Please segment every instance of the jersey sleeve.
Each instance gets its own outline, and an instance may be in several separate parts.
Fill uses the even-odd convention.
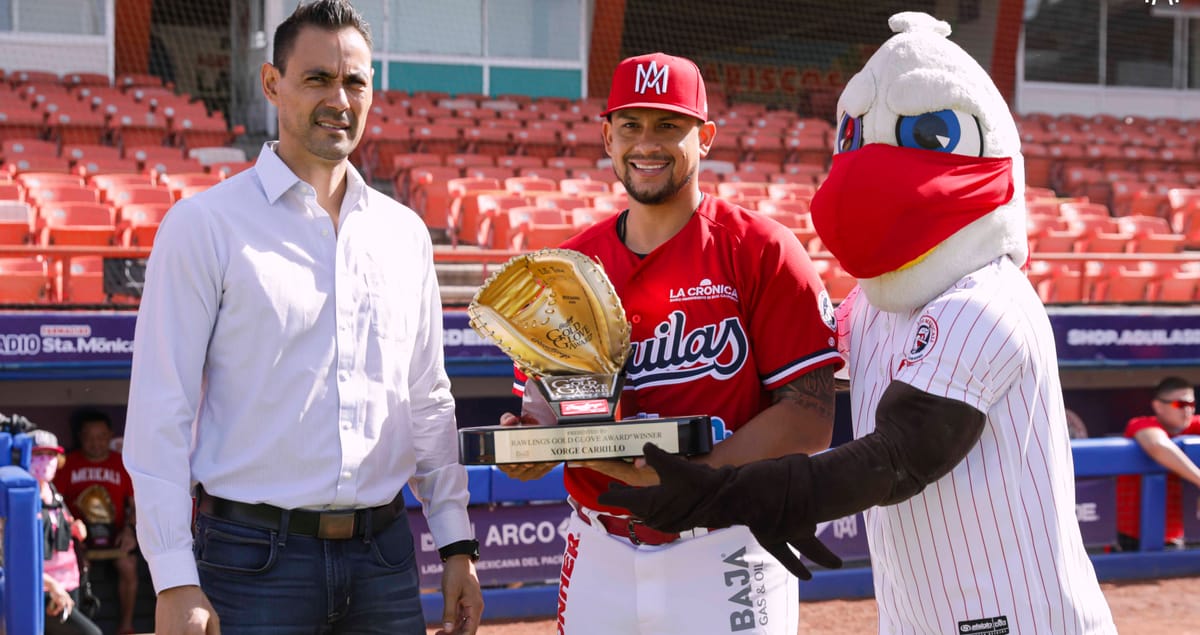
[[[512,387],[512,392],[515,396],[522,397],[524,396],[525,388],[525,384],[528,378],[514,363],[513,370],[514,379]]]
[[[961,401],[986,414],[1016,381],[1031,356],[1028,330],[1023,328],[1024,315],[1002,302],[992,302],[978,294],[961,292],[944,295],[926,306],[905,335],[904,352],[894,379],[934,395]]]
[[[773,390],[816,368],[831,364],[838,369],[844,363],[836,348],[836,322],[832,303],[812,263],[800,242],[783,227],[766,231],[759,245],[742,245],[750,275],[757,280],[743,287],[752,291],[746,309],[751,347],[755,352],[757,370],[766,389]]]

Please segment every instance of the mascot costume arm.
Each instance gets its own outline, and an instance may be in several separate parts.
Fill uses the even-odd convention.
[[[670,455],[650,443],[645,446],[646,460],[660,475],[661,485],[641,488],[618,486],[600,496],[602,504],[623,506],[650,525],[665,531],[680,531],[697,527],[724,527],[740,524],[748,526],[757,540],[799,578],[808,579],[812,576],[788,548],[790,544],[822,566],[837,567],[841,562],[815,538],[816,525],[876,506],[899,503],[921,492],[925,486],[950,472],[977,442],[984,428],[985,414],[964,403],[927,393],[893,380],[881,398],[875,432],[818,455],[795,455],[733,467],[713,468]]]

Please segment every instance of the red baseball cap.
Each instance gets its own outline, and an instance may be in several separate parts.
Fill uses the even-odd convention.
[[[615,71],[606,110],[601,115],[606,116],[617,110],[629,108],[650,108],[671,111],[708,121],[708,109],[705,85],[699,69],[691,60],[662,53],[654,53],[628,58],[620,62]]]

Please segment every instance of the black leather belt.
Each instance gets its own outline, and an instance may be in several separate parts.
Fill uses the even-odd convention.
[[[390,503],[376,507],[360,509],[322,512],[302,509],[288,510],[264,503],[246,503],[219,498],[208,494],[201,489],[198,494],[197,509],[200,513],[231,522],[281,532],[284,513],[289,513],[287,528],[288,533],[324,539],[346,539],[363,536],[369,526],[373,533],[382,532],[406,509],[402,492]]]

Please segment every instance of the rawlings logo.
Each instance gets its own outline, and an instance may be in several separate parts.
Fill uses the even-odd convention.
[[[744,366],[748,358],[748,339],[738,319],[732,316],[717,324],[706,325],[690,331],[686,327],[686,315],[681,311],[675,311],[654,329],[656,337],[633,343],[632,356],[627,366],[629,387],[635,388],[682,383],[708,375],[720,380],[731,378]]]

